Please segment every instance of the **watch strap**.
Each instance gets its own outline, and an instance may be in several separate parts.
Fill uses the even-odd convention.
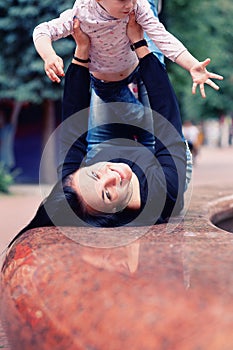
[[[91,62],[90,58],[86,59],[81,59],[76,56],[73,56],[73,59],[81,63],[86,63]]]
[[[144,39],[143,39],[139,41],[130,45],[132,51],[134,51],[139,48],[143,46],[148,46],[147,41]]]

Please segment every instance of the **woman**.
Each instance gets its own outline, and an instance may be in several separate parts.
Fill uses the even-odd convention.
[[[60,179],[49,195],[40,206],[34,218],[14,239],[27,230],[32,228],[46,226],[70,226],[89,225],[105,227],[115,227],[125,225],[149,225],[166,222],[173,215],[179,214],[183,207],[183,196],[185,188],[186,166],[186,153],[182,135],[182,126],[177,101],[166,72],[163,66],[147,47],[143,46],[135,50],[140,60],[140,73],[147,89],[150,102],[153,111],[155,146],[153,152],[134,141],[134,135],[141,131],[139,127],[115,122],[98,126],[100,128],[115,130],[116,138],[107,141],[107,148],[105,142],[91,161],[87,159],[87,131],[88,114],[86,109],[89,105],[89,72],[86,63],[82,64],[73,61],[67,71],[64,91],[63,108],[64,119],[72,122],[63,123],[61,138],[61,156],[58,171]],[[140,26],[135,23],[128,27],[128,36],[133,44],[142,39],[143,34]],[[88,49],[88,45],[81,45],[77,48],[80,59]],[[122,138],[117,142],[120,134]]]

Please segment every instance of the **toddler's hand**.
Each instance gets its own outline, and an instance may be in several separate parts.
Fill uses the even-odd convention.
[[[206,97],[204,84],[207,84],[216,90],[219,90],[219,86],[212,81],[211,78],[220,80],[224,80],[222,76],[214,73],[209,72],[206,68],[206,66],[212,61],[208,58],[202,62],[199,62],[193,66],[190,70],[190,74],[191,74],[193,80],[192,93],[195,94],[197,86],[200,85],[200,92],[202,97],[204,98]]]
[[[61,77],[65,75],[63,70],[64,66],[62,58],[55,54],[54,55],[50,55],[45,61],[44,68],[47,75],[51,81],[59,83],[61,81],[59,77]]]

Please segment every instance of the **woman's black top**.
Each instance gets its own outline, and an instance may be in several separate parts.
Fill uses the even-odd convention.
[[[132,142],[122,144],[123,140],[132,139],[138,128],[120,124],[110,124],[103,127],[114,127],[115,134],[119,132],[120,141],[118,145],[111,146],[111,139],[108,146],[104,148],[91,162],[103,161],[124,162],[128,164],[139,179],[142,206],[133,222],[137,225],[141,225],[164,222],[173,214],[177,215],[183,207],[183,199],[186,171],[186,159],[185,146],[182,135],[182,127],[179,109],[176,97],[165,69],[152,53],[140,60],[140,72],[148,93],[151,107],[153,111],[155,143],[155,148],[153,153],[136,142],[132,147]],[[87,89],[89,85],[89,74],[88,69],[71,63],[66,75],[63,103],[63,118],[66,123],[61,137],[62,151],[61,163],[58,169],[59,176],[63,178],[77,170],[81,166],[85,165],[84,159],[86,155],[86,136],[89,100]]]

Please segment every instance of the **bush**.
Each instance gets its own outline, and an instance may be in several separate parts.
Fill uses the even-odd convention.
[[[9,193],[9,189],[10,185],[12,185],[14,181],[14,177],[7,171],[2,163],[0,163],[0,192],[7,193]]]

